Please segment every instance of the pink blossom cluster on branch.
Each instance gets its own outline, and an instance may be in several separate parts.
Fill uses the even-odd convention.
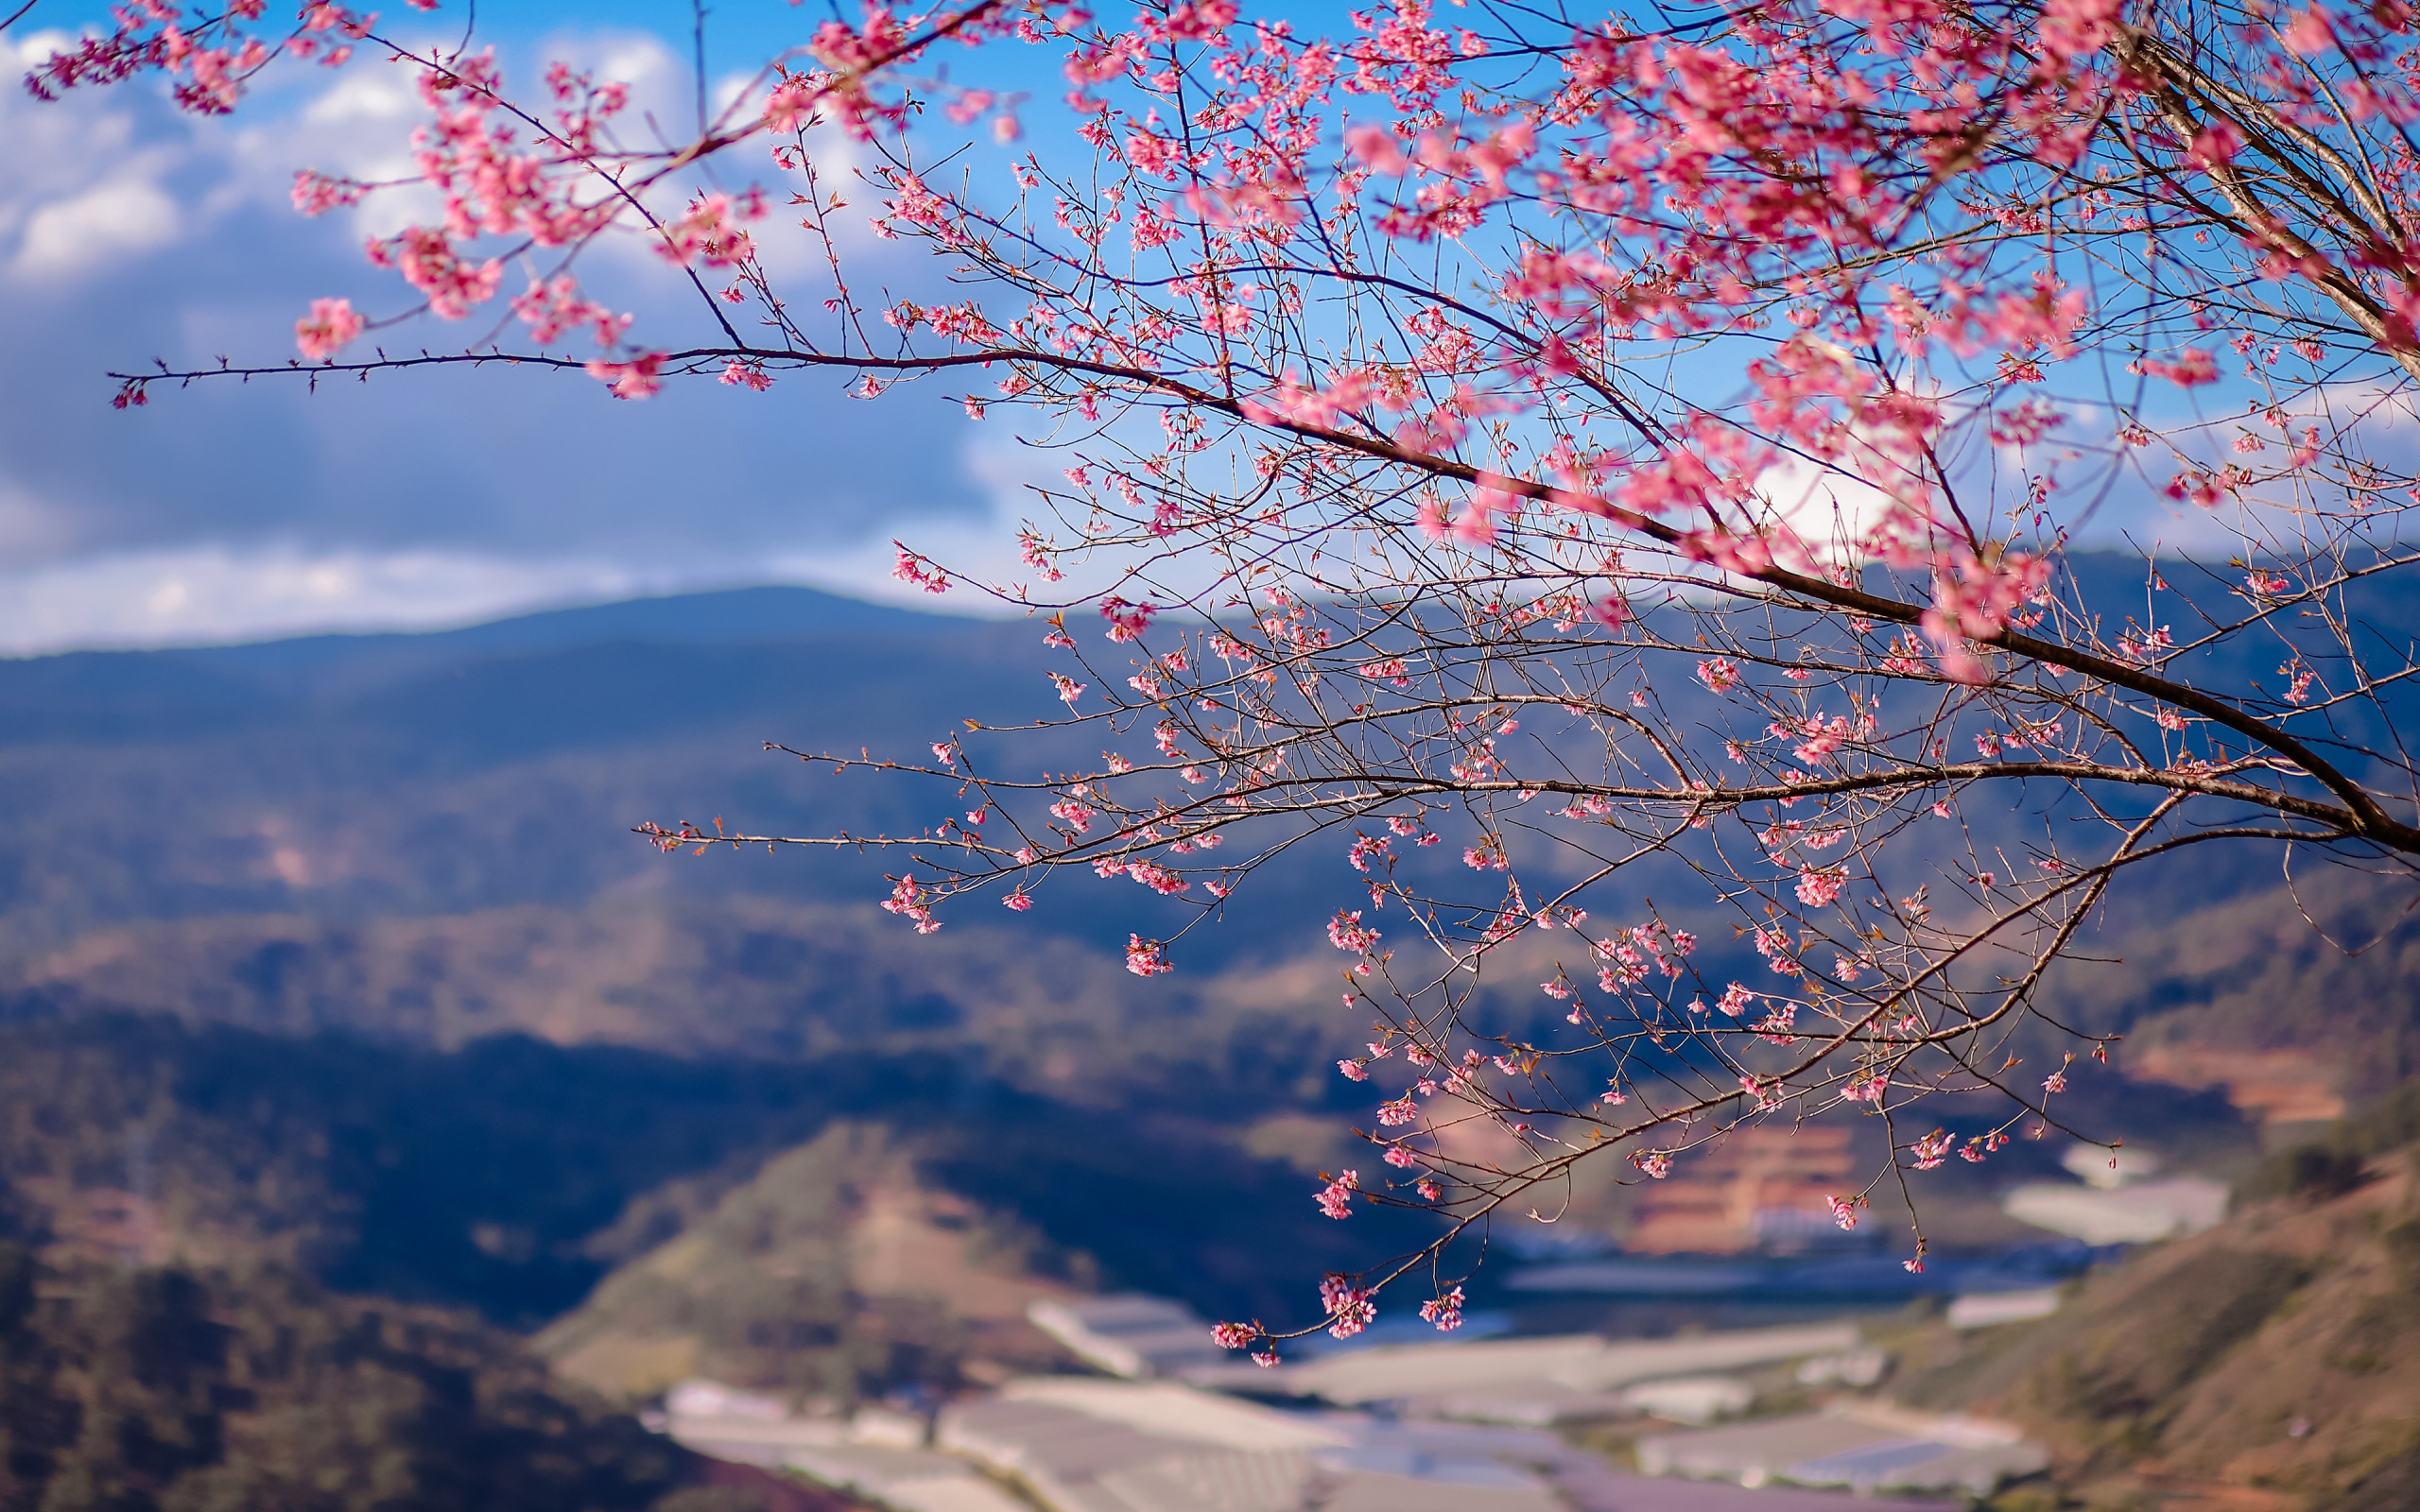
[[[2069,954],[2112,889],[2153,881],[2210,845],[2327,851],[2406,873],[2419,854],[2418,773],[2390,735],[2403,681],[2420,672],[2366,617],[2411,576],[2412,466],[2390,434],[2420,378],[2420,37],[2406,1],[2152,8],[2135,0],[1725,0],[1680,20],[1523,12],[1442,21],[1424,0],[1392,0],[1321,36],[1229,0],[1151,0],[1113,16],[1042,0],[825,21],[694,138],[669,146],[622,140],[614,83],[558,69],[522,101],[487,54],[412,52],[361,21],[330,23],[417,68],[427,118],[408,186],[304,176],[307,212],[432,187],[437,222],[372,244],[415,301],[370,321],[322,299],[299,324],[296,371],[368,372],[494,356],[345,357],[367,326],[487,306],[516,260],[543,260],[512,304],[527,369],[587,369],[621,398],[690,378],[762,391],[778,375],[825,370],[870,399],[916,379],[1064,457],[1017,532],[1021,579],[993,582],[898,545],[895,576],[927,593],[977,592],[1046,618],[1028,725],[951,735],[927,765],[801,753],[838,769],[910,770],[948,790],[942,817],[873,840],[646,828],[667,850],[765,842],[884,848],[904,853],[887,906],[924,934],[971,892],[1022,912],[1057,885],[1140,885],[1171,912],[1164,938],[1130,936],[1125,963],[1140,978],[1176,971],[1194,930],[1266,867],[1331,868],[1338,905],[1322,912],[1363,1053],[1337,1059],[1378,1154],[1313,1190],[1332,1217],[1385,1203],[1435,1213],[1438,1238],[1419,1252],[1334,1278],[1319,1321],[1340,1338],[1374,1318],[1383,1287],[1425,1271],[1430,1322],[1461,1319],[1460,1245],[1583,1169],[1658,1180],[1733,1127],[1822,1113],[1858,1119],[1877,1152],[1871,1183],[1829,1201],[1842,1228],[1888,1187],[2059,1126],[2076,1055],[2042,1072],[2045,974]],[[275,50],[244,29],[259,13],[186,18],[163,4],[43,68],[43,91],[164,70],[198,111],[231,105]],[[870,151],[871,227],[952,281],[948,300],[860,305],[812,133],[831,125]],[[582,293],[571,264],[604,235],[638,235],[694,297],[690,328],[640,329]],[[1011,91],[963,81],[998,49],[1046,49],[1063,82],[1068,141],[1011,155]],[[2226,547],[2088,572],[2072,548],[2108,511],[2176,509]],[[804,240],[825,269],[823,298],[794,302],[759,255],[774,237]],[[1028,737],[1098,734],[1101,756],[1075,771],[1036,771]],[[1223,1324],[1219,1342],[1270,1359],[1284,1330]],[[219,372],[125,374],[120,402]],[[972,46],[965,67],[932,67],[936,48]]]

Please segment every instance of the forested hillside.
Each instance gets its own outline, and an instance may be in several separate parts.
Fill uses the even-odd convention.
[[[1312,1209],[1301,1172],[1244,1149],[1246,1128],[1144,1099],[1093,1107],[1027,1093],[987,1074],[980,1059],[935,1052],[788,1060],[674,1057],[614,1047],[564,1047],[508,1035],[449,1052],[401,1049],[341,1035],[284,1037],[113,1013],[0,1022],[0,1176],[14,1233],[60,1254],[113,1263],[273,1258],[344,1290],[475,1308],[501,1323],[532,1328],[574,1307],[607,1270],[672,1238],[769,1160],[845,1118],[883,1127],[934,1185],[1029,1228],[1056,1256],[1043,1268],[1189,1297],[1208,1311],[1273,1313],[1292,1303],[1305,1265],[1336,1264],[1380,1234],[1345,1234]],[[1270,1264],[1270,1246],[1295,1257],[1292,1265]]]
[[[627,1417],[566,1394],[511,1340],[462,1316],[389,1303],[334,1297],[277,1266],[125,1271],[92,1263],[44,1269],[22,1246],[0,1245],[0,1507],[15,1512],[640,1512],[712,1503],[679,1487],[691,1475],[687,1455]]]
[[[73,656],[0,664],[0,774],[47,823],[0,838],[0,986],[64,1057],[82,1017],[130,1010],[178,1020],[178,1036],[147,1020],[112,1054],[213,1063],[226,1086],[262,1089],[244,1116],[199,1141],[149,1135],[151,1147],[203,1165],[253,1143],[295,1167],[212,1221],[351,1285],[420,1287],[521,1320],[556,1315],[602,1271],[578,1246],[642,1191],[727,1165],[733,1181],[836,1117],[997,1093],[1060,1119],[1194,1120],[1173,1146],[1301,1154],[1344,1147],[1302,1133],[1356,1101],[1331,1066],[1371,1025],[1336,1006],[1340,961],[1317,924],[1357,879],[1341,858],[1307,850],[1237,897],[1227,922],[1185,936],[1185,971],[1145,981],[1121,969],[1126,931],[1170,934],[1193,909],[1117,880],[1053,888],[1028,915],[958,911],[928,939],[873,909],[885,860],[845,851],[660,855],[628,830],[637,819],[688,816],[800,832],[922,824],[932,799],[883,776],[837,776],[762,750],[764,739],[913,753],[962,716],[1024,719],[1048,699],[1038,624],[957,620],[855,604],[801,590],[761,590],[572,610],[440,635],[335,637],[216,650]],[[2045,996],[2062,1022],[2123,1035],[2114,1072],[2160,1074],[2201,1099],[2083,1068],[2066,1104],[2074,1126],[2237,1163],[2273,1106],[2242,1100],[2282,1078],[2302,1112],[2374,1092],[2412,1070],[2419,936],[2408,901],[2356,872],[2305,874],[2284,888],[2273,856],[2248,854],[2118,898]],[[411,1168],[259,1130],[262,1117],[349,1129],[362,1149],[472,1126],[511,1105],[528,1111],[504,1186],[547,1188],[554,1217],[462,1212],[390,1233],[369,1194]],[[1485,989],[1504,1027],[1549,1026],[1558,1009],[1534,988],[1547,960],[1528,946],[1505,956]],[[95,1143],[75,1181],[127,1187],[125,1134],[149,1115],[71,1111],[58,1125]],[[647,1112],[617,1120],[635,1165],[595,1154],[596,1081],[610,1066],[648,1083]],[[904,1095],[862,1068],[918,1064],[959,1091]],[[1709,972],[1758,969],[1717,919],[1703,950]],[[75,1212],[42,1177],[21,1183],[20,1205]],[[337,1083],[354,1089],[342,1113],[293,1112]],[[532,1041],[652,1054],[555,1056]],[[2005,1158],[1972,1194],[2030,1168]],[[406,1115],[434,1105],[462,1110],[470,1124]],[[1940,1110],[1960,1126],[1989,1111],[1956,1103]],[[2047,1030],[2014,1050],[2052,1054]],[[429,1187],[475,1207],[450,1177]]]
[[[1905,1399],[1930,1406],[1981,1408],[2020,1421],[2055,1448],[2062,1484],[2096,1505],[2160,1496],[2214,1496],[2221,1505],[2299,1506],[2313,1512],[2397,1512],[2420,1503],[2420,1092],[2409,1087],[2363,1109],[2311,1143],[2281,1152],[2238,1186],[2237,1211],[2217,1229],[2146,1250],[2077,1284],[2077,1295],[2054,1318],[1962,1335],[1937,1331],[1910,1342],[1910,1367],[1894,1388]]]

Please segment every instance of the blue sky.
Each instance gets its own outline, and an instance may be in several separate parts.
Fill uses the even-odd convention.
[[[0,318],[9,354],[0,403],[0,653],[243,638],[306,628],[458,623],[521,608],[689,587],[778,580],[887,593],[892,536],[964,550],[992,540],[1031,467],[997,425],[975,426],[942,389],[900,389],[873,404],[845,397],[838,378],[786,376],[766,395],[690,384],[641,404],[615,402],[593,379],[501,370],[394,375],[309,391],[299,382],[158,389],[145,410],[112,411],[107,370],[229,358],[284,360],[295,318],[315,295],[345,295],[372,315],[407,306],[410,291],[360,257],[365,224],[345,214],[307,221],[285,201],[295,168],[360,168],[399,157],[417,112],[398,70],[358,63],[343,72],[288,69],[284,86],[218,122],[169,111],[155,79],[39,104],[10,83],[0,97]],[[580,7],[576,28],[557,25],[568,8],[489,2],[480,27],[524,78],[540,57],[570,56],[638,82],[643,102],[687,114],[689,10],[640,3]],[[804,36],[820,17],[778,3],[715,7],[709,67],[735,73]],[[589,273],[641,316],[640,338],[678,342],[689,318],[641,261],[628,257]],[[78,12],[41,9],[0,41],[0,62],[16,73],[55,47]],[[888,244],[870,243],[861,280],[919,277]],[[476,321],[389,335],[394,345],[462,346]]]
[[[305,220],[286,201],[296,168],[394,174],[420,112],[401,69],[362,60],[341,73],[296,67],[231,119],[200,120],[169,111],[156,78],[42,105],[12,86],[0,91],[0,321],[9,360],[0,375],[0,653],[237,640],[314,629],[458,624],[525,609],[691,588],[790,580],[888,597],[893,536],[963,568],[1007,570],[1026,479],[1054,476],[1060,464],[1022,448],[1003,419],[969,422],[942,384],[904,387],[873,403],[847,398],[838,376],[787,375],[761,396],[708,383],[678,385],[647,403],[618,403],[588,377],[507,370],[383,375],[367,387],[281,382],[159,389],[142,411],[112,411],[111,369],[285,358],[294,319],[316,295],[345,295],[373,318],[414,302],[398,280],[365,264],[360,240],[396,224],[404,205]],[[519,80],[558,56],[633,83],[641,109],[690,118],[690,9],[633,0],[572,8],[541,0],[483,0],[479,27]],[[809,34],[825,11],[775,0],[722,0],[710,9],[708,71],[724,88]],[[700,333],[658,264],[627,247],[583,266],[590,285],[640,317],[639,340],[675,346]],[[993,86],[1031,90],[1036,141],[1059,140],[1053,51],[1008,46],[956,60]],[[923,252],[860,233],[845,249],[859,295],[928,295],[937,268]],[[98,9],[46,0],[0,41],[0,72],[42,59]],[[2180,523],[2159,505],[2131,499],[2100,524],[2175,540]],[[461,347],[489,329],[475,321],[385,334],[389,349]],[[817,298],[815,256],[793,236],[784,253],[794,308]],[[429,19],[398,10],[400,34],[458,35],[459,0]],[[853,149],[835,140],[822,164],[828,180],[845,180]],[[976,171],[1001,171],[1000,154],[983,153]]]

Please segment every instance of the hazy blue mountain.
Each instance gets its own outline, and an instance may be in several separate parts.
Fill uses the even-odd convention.
[[[609,663],[650,646],[699,652],[811,644],[899,645],[913,662],[918,641],[979,644],[1008,631],[1009,625],[899,610],[795,587],[762,587],[642,599],[537,613],[458,629],[424,633],[330,634],[218,647],[80,653],[0,660],[0,747],[61,740],[174,738],[274,724],[305,711],[337,717],[379,709],[381,693],[411,697],[406,690],[496,668],[523,667],[533,679],[558,670],[577,678],[592,659]],[[725,679],[698,690],[721,701],[738,696],[752,708],[763,697],[740,679]],[[749,669],[746,660],[706,663]]]
[[[916,753],[968,716],[1007,722],[1048,701],[1038,632],[1029,627],[912,614],[797,589],[758,589],[570,610],[441,634],[332,637],[218,649],[84,654],[0,662],[0,780],[25,812],[58,816],[78,833],[71,848],[26,831],[0,842],[0,903],[10,937],[33,945],[127,919],[278,910],[352,917],[582,900],[629,885],[859,897],[879,895],[881,865],[798,855],[673,869],[628,832],[635,822],[721,816],[784,833],[921,828],[946,791],[909,798],[892,780],[814,777],[764,743]]]
[[[0,662],[0,782],[26,819],[0,835],[0,954],[45,948],[114,923],[237,914],[294,914],[338,919],[453,913],[534,903],[567,908],[627,894],[863,902],[880,896],[905,857],[820,850],[662,858],[629,833],[635,822],[723,819],[744,830],[789,834],[912,833],[955,809],[947,787],[859,772],[840,778],[764,750],[764,744],[914,757],[966,718],[1013,724],[1054,711],[1037,624],[930,615],[794,588],[758,588],[574,609],[439,633],[321,637],[212,649],[74,655]],[[1318,948],[1315,921],[1353,898],[1340,846],[1315,846],[1259,876],[1227,906],[1230,927],[1195,931],[1184,947],[1197,965]],[[1065,877],[1019,926],[1115,950],[1130,932],[1170,936],[1197,912],[1122,883]],[[2190,634],[2192,611],[2134,563],[2081,558],[2069,565],[2095,605]],[[2232,847],[2190,856],[2193,894],[2210,901],[2274,885],[2276,856],[2258,847]],[[2395,685],[2385,712],[2349,706],[2311,721],[2316,736],[2354,750],[2384,748],[2389,722],[2420,723],[2420,688]],[[2314,632],[2299,620],[2273,638],[2203,659],[2195,674],[2222,688],[2273,680],[2281,645]],[[1032,774],[1098,760],[1102,731],[1029,738],[1014,757]],[[1993,842],[2019,848],[2050,833],[2054,810],[1986,807],[1969,816]],[[2364,590],[2357,608],[2382,649],[2420,616],[2394,594]],[[1699,888],[1674,869],[1634,873],[1625,890],[1671,905]],[[1675,677],[1658,693],[1683,720],[1712,716],[1712,704]],[[2148,800],[2130,790],[2102,797],[2121,807]],[[2026,794],[2027,806],[2056,803],[2047,788]],[[1564,740],[1578,770],[1589,754]]]

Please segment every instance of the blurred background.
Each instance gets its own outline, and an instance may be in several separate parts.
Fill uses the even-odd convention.
[[[1033,1305],[1142,1295],[1180,1309],[1173,1374],[1198,1366],[1208,1317],[1306,1321],[1321,1271],[1360,1268],[1417,1240],[1418,1224],[1374,1211],[1332,1224],[1311,1203],[1319,1174],[1351,1163],[1366,1099],[1329,1069],[1369,1028],[1338,1007],[1334,954],[1312,929],[1348,877],[1340,859],[1272,874],[1222,926],[1187,937],[1184,971],[1147,981],[1122,970],[1125,933],[1170,934],[1178,905],[1091,878],[994,925],[962,909],[928,939],[881,911],[878,858],[654,851],[630,825],[720,816],[761,831],[860,833],[921,822],[936,796],[765,753],[760,742],[914,751],[956,720],[1012,713],[1045,687],[1032,626],[926,616],[782,586],[564,610],[445,632],[309,637],[213,648],[67,652],[0,662],[0,784],[16,815],[0,849],[0,1199],[12,1504],[51,1507],[70,1471],[118,1488],[105,1504],[639,1506],[693,1490],[745,1507],[766,1488],[704,1484],[734,1450],[700,1429],[686,1451],[630,1418],[702,1381],[824,1428],[877,1408],[916,1418],[1017,1378],[1090,1369]],[[1497,1226],[1466,1331],[1512,1339],[1672,1339],[1848,1322],[1792,1349],[1882,1350],[1851,1386],[1804,1384],[1773,1362],[1662,1412],[1806,1416],[1837,1391],[1932,1413],[1986,1404],[2057,1451],[2072,1484],[2141,1483],[2147,1461],[2213,1483],[2254,1442],[2291,1471],[2363,1447],[2383,1465],[2418,1396],[2402,1389],[2420,1316],[2410,1181],[2415,928],[2356,874],[2308,879],[2290,896],[2273,875],[2119,915],[2048,1001],[2066,1022],[2127,1034],[2110,1068],[2079,1067],[2061,1128],[1993,1160],[1913,1176],[1934,1258],[1910,1275],[1908,1213],[1886,1194],[1854,1234],[1833,1228],[1825,1203],[1883,1159],[1875,1121],[1743,1131],[1663,1183],[1619,1186],[1607,1161],[1554,1223]],[[1555,1424],[1627,1472],[1665,1420],[1607,1386],[1544,1409],[1519,1391],[1445,1416]],[[311,1499],[278,1501],[296,1465],[327,1482]],[[1515,1028],[1544,1001],[1530,992],[1491,1005]],[[1996,1116],[1982,1104],[1944,1110],[1954,1131]],[[1587,1505],[1653,1508],[1618,1486]],[[1656,1368],[1703,1385],[1699,1359]]]
[[[887,576],[894,535],[952,562],[998,560],[1034,459],[935,391],[861,404],[807,379],[615,404],[594,381],[483,372],[354,386],[196,388],[117,413],[106,371],[230,355],[276,357],[306,295],[389,296],[343,217],[300,222],[285,201],[293,168],[359,169],[397,151],[411,106],[403,83],[359,68],[217,123],[175,116],[140,88],[44,104],[0,93],[0,298],[11,357],[0,372],[0,1508],[980,1508],[983,1493],[1079,1512],[1567,1504],[1600,1512],[1799,1512],[1816,1486],[2027,1505],[2400,1508],[2420,1499],[2420,1249],[2411,1157],[2420,1131],[2420,924],[2360,873],[2218,872],[2118,910],[2046,1002],[2066,1023],[2127,1036],[2110,1067],[2079,1070],[2066,1129],[1919,1178],[1933,1263],[1910,1274],[1905,1204],[1883,1196],[1857,1232],[1834,1228],[1824,1202],[1884,1159],[1878,1127],[1755,1130],[1647,1189],[1601,1176],[1548,1224],[1501,1226],[1470,1297],[1465,1353],[1416,1352],[1395,1307],[1357,1346],[1397,1349],[1377,1386],[1307,1346],[1256,1387],[1203,1357],[1205,1318],[1309,1319],[1317,1280],[1418,1243],[1418,1225],[1375,1211],[1335,1225],[1310,1200],[1367,1103],[1328,1069],[1369,1027],[1336,1008],[1335,955],[1313,928],[1351,888],[1340,857],[1270,875],[1159,979],[1122,970],[1126,933],[1172,934],[1181,906],[1109,882],[921,940],[882,912],[879,857],[658,853],[630,830],[647,819],[808,834],[921,826],[944,795],[807,768],[762,744],[914,753],[970,719],[1028,719],[1044,700],[1041,627],[904,606]],[[688,14],[481,9],[508,58],[580,57],[672,99],[687,77]],[[717,69],[784,46],[797,13],[770,7],[715,15]],[[1035,1396],[1035,1378],[1231,1394],[1176,1399]],[[84,19],[63,9],[0,34],[20,67]],[[1119,1482],[1067,1456],[1122,1424],[1118,1465],[1195,1469]],[[1261,1454],[1249,1498],[1209,1452]]]

